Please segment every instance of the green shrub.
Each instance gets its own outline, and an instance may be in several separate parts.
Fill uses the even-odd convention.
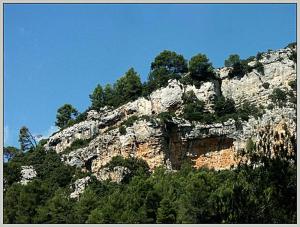
[[[291,80],[293,81],[289,81],[288,84],[295,92],[297,89],[297,84],[296,80]]]
[[[225,115],[228,114],[236,113],[235,103],[233,99],[228,98],[226,100],[224,96],[221,96],[217,98],[215,102],[214,109],[217,116],[220,117]]]
[[[255,56],[251,56],[247,58],[246,61],[249,62],[253,61],[257,58]]]
[[[258,61],[257,61],[253,68],[257,70],[257,72],[263,75],[264,75],[264,67],[262,63]]]
[[[246,143],[246,150],[247,152],[251,152],[255,151],[256,147],[256,146],[252,139],[250,138],[249,138]]]
[[[131,127],[134,123],[135,122],[139,119],[137,116],[130,116],[128,119],[123,122],[122,121],[122,125],[126,126],[127,127]]]
[[[173,112],[162,112],[157,115],[157,116],[160,120],[161,124],[166,124],[172,120],[172,117],[175,117],[175,113]]]
[[[80,148],[82,148],[88,146],[88,145],[92,139],[92,138],[88,139],[78,139],[74,140],[70,146],[71,147],[66,148],[63,152],[63,153],[67,153],[71,151],[76,150]]]
[[[241,61],[239,55],[235,54],[233,54],[229,56],[228,59],[227,58],[224,62],[225,67],[231,67],[235,64]]]
[[[243,120],[248,121],[250,115],[255,117],[256,118],[262,115],[262,110],[258,108],[254,105],[249,103],[250,102],[244,102],[240,108],[238,109],[239,117]]]
[[[289,98],[289,102],[294,103],[292,104],[297,104],[297,100],[296,96],[295,96],[293,91],[289,91],[288,94]]]
[[[287,100],[287,96],[286,92],[282,90],[279,88],[275,88],[272,93],[269,97],[274,104],[280,107],[286,106],[285,105]]]
[[[296,47],[297,43],[298,42],[291,42],[293,43],[289,43],[285,48],[291,48],[292,49]]]
[[[289,59],[293,61],[295,63],[297,63],[297,52],[293,50],[290,56],[289,55]]]
[[[273,104],[269,104],[267,107],[267,109],[271,110],[274,109],[274,105]]]
[[[265,82],[261,85],[266,89],[268,89],[270,85],[268,82]]]
[[[193,85],[198,89],[200,88],[203,82],[199,80],[195,79],[195,77],[193,77],[190,75],[186,75],[184,76],[179,79],[180,83],[181,83],[185,85]]]
[[[194,56],[193,56],[189,62],[189,64],[188,68],[192,79],[200,81],[210,80],[208,79],[213,78],[214,74],[212,63],[210,63],[208,58],[203,54],[198,54]]]
[[[248,73],[252,71],[252,68],[249,66],[247,61],[245,60],[243,60],[241,61],[234,64],[233,64],[232,68],[233,67],[231,71],[229,72],[228,76],[231,78],[236,77],[240,78],[244,76],[247,72]]]
[[[121,135],[125,135],[126,133],[126,127],[123,125],[122,124],[119,128],[119,131]]]

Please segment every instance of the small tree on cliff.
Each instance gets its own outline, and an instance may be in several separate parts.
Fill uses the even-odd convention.
[[[210,63],[208,58],[203,54],[197,54],[196,56],[192,57],[190,61],[189,62],[189,72],[190,72],[193,79],[200,80],[204,80],[214,75],[213,68],[212,64]]]
[[[64,105],[58,109],[57,113],[56,118],[57,119],[55,123],[57,127],[63,128],[67,126],[70,121],[75,119],[75,118],[78,114],[78,112],[73,106],[69,104],[66,104]]]
[[[235,54],[233,54],[229,56],[228,59],[225,60],[224,65],[227,67],[231,67],[235,64],[239,63],[241,61],[239,55]]]
[[[95,110],[99,110],[101,108],[105,106],[104,93],[101,85],[99,83],[94,90],[93,93],[89,95],[90,98],[92,103],[91,108]]]
[[[157,56],[156,56],[154,60],[151,64],[151,70],[148,78],[148,82],[146,86],[145,86],[147,90],[147,94],[158,88],[166,86],[169,79],[179,79],[184,72],[185,74],[188,70],[187,65],[187,63],[183,56],[178,54],[173,51],[165,50],[162,52]]]

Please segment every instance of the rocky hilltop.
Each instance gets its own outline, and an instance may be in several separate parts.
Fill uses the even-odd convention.
[[[254,66],[258,61],[262,65],[263,71],[254,69],[241,77],[230,77],[231,67],[226,67],[215,70],[216,78],[202,82],[200,86],[185,84],[177,80],[169,80],[168,85],[153,92],[147,97],[141,97],[134,101],[125,104],[115,109],[105,107],[98,111],[93,110],[89,111],[86,120],[64,129],[52,135],[44,146],[47,150],[52,149],[61,155],[61,159],[69,165],[80,167],[84,171],[90,171],[100,180],[125,175],[127,170],[123,168],[117,168],[113,170],[116,174],[108,171],[105,166],[109,163],[114,156],[135,157],[145,160],[151,169],[162,165],[171,170],[179,169],[182,163],[186,161],[191,161],[195,167],[206,167],[218,170],[235,167],[239,161],[238,154],[247,148],[250,139],[258,151],[267,149],[272,152],[276,152],[276,147],[282,146],[291,150],[292,142],[296,136],[296,104],[288,97],[283,105],[275,105],[270,97],[275,89],[280,88],[289,97],[296,97],[296,90],[291,87],[291,83],[296,81],[296,63],[289,58],[295,49],[289,47],[263,53],[259,60],[255,59],[249,62],[248,66]],[[202,123],[197,121],[190,121],[182,117],[184,102],[184,96],[193,91],[198,100],[204,101],[204,111],[214,114],[215,100],[222,95],[227,99],[232,99],[237,107],[241,106],[246,102],[256,106],[261,112],[260,116],[251,116],[247,119],[238,119],[230,118],[223,122]],[[78,139],[86,141],[85,145],[72,150],[72,144]],[[161,116],[167,112],[173,114],[165,120]],[[128,119],[132,123],[124,127],[125,131],[120,129]]]

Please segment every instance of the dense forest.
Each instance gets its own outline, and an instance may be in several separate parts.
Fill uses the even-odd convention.
[[[4,165],[4,223],[144,223],[297,223],[296,148],[296,141],[293,139],[294,151],[289,152],[281,146],[272,159],[267,152],[258,154],[250,140],[246,150],[238,155],[246,158],[249,162],[242,162],[235,168],[219,171],[204,168],[196,169],[187,161],[176,172],[158,166],[152,173],[144,160],[132,158],[114,157],[107,167],[124,166],[130,170],[130,174],[119,184],[108,181],[99,181],[89,172],[82,173],[81,169],[69,166],[62,162],[60,155],[53,150],[45,151],[44,146],[46,139],[37,142],[27,127],[21,127],[19,137],[20,149],[13,147],[4,147],[5,160]],[[57,110],[56,124],[61,130],[86,119],[87,110],[99,110],[106,106],[116,108],[125,103],[136,99],[142,96],[146,98],[153,91],[167,85],[169,79],[178,79],[184,84],[192,84],[199,87],[203,81],[218,79],[208,58],[203,53],[192,57],[189,62],[182,56],[170,51],[163,51],[152,62],[148,80],[142,83],[138,74],[132,67],[114,84],[103,87],[99,84],[90,95],[91,106],[81,114],[71,104],[66,104]],[[200,101],[191,92],[184,100],[183,118],[192,121],[199,121],[204,123],[222,122],[230,118],[247,120],[249,116],[259,117],[263,112],[263,108],[247,103],[237,108],[233,100],[220,97],[215,102],[213,114],[204,111],[204,103]],[[263,68],[260,62],[261,52],[256,56],[243,60],[237,55],[230,55],[224,65],[231,68],[230,77],[241,77],[252,70],[256,70],[263,74]],[[279,89],[274,89],[270,98],[274,103],[266,108],[285,105],[287,100],[296,104],[296,97]],[[89,175],[92,179],[79,199],[70,198],[72,182]],[[33,165],[38,176],[26,185],[19,184],[21,166]],[[162,113],[159,117],[166,121],[173,113]],[[256,65],[250,67],[247,63],[256,59]],[[289,84],[296,91],[296,80]],[[120,134],[126,125],[130,120],[120,126]],[[296,62],[296,53],[289,58]],[[295,42],[289,46],[295,46]]]
[[[78,200],[69,198],[71,191],[70,184],[79,178],[89,174],[64,164],[60,159],[59,155],[52,151],[45,152],[39,144],[35,149],[29,151],[25,154],[21,152],[4,165],[4,175],[7,180],[7,187],[4,193],[4,223],[11,223],[296,223],[297,216],[296,207],[297,186],[296,181],[296,145],[293,155],[281,150],[275,158],[269,159],[267,155],[259,155],[250,151],[245,154],[252,159],[251,164],[240,164],[236,169],[219,171],[193,168],[190,163],[183,164],[179,170],[175,172],[169,171],[161,167],[155,169],[154,173],[150,174],[147,164],[141,160],[116,157],[109,163],[110,167],[120,165],[128,167],[131,171],[130,175],[124,179],[121,184],[105,181],[100,182],[92,176],[92,180]],[[26,185],[19,184],[20,176],[20,169],[21,165],[34,165],[38,173],[38,177]]]

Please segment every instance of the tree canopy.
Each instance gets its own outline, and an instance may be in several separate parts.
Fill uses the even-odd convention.
[[[74,118],[78,115],[78,111],[70,104],[65,104],[57,110],[56,121],[55,123],[57,127],[63,128],[67,126],[70,121],[76,119]]]
[[[106,103],[105,102],[104,94],[102,86],[98,84],[91,95],[90,93],[90,96],[89,96],[91,100],[91,108],[95,110],[99,110],[100,108],[104,107]]]
[[[240,58],[239,55],[235,54],[233,54],[229,56],[228,59],[225,60],[224,65],[227,67],[231,67],[235,64],[239,62],[240,62]]]
[[[212,64],[210,63],[208,58],[203,54],[198,54],[194,56],[193,56],[189,62],[189,72],[190,72],[193,79],[200,80],[205,80],[210,78],[214,75],[213,68]]]

